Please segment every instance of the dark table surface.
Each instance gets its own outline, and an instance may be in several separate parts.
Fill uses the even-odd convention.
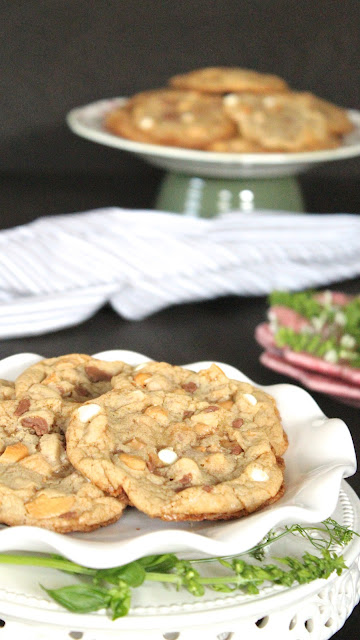
[[[33,352],[49,357],[72,352],[92,353],[115,348],[133,350],[144,354],[155,360],[165,360],[175,364],[179,364],[202,360],[214,360],[228,363],[240,369],[259,384],[270,384],[291,381],[285,377],[269,371],[259,363],[260,348],[254,340],[254,327],[265,318],[267,305],[264,297],[226,297],[199,303],[172,306],[141,321],[136,322],[126,321],[119,316],[107,305],[89,320],[75,327],[40,336],[0,341],[0,355],[4,357],[21,352]],[[129,182],[128,188],[122,184],[123,203],[118,201],[115,194],[118,185],[112,184],[112,179],[97,182],[99,187],[96,197],[94,183],[89,179],[87,197],[82,197],[86,190],[84,183],[76,185],[76,180],[56,179],[44,176],[36,180],[7,176],[0,181],[3,202],[1,227],[5,228],[29,221],[38,215],[47,213],[68,212],[105,205],[116,204],[131,206],[131,194],[134,180]],[[360,410],[341,403],[320,393],[312,393],[313,397],[327,416],[342,418],[349,427],[358,453],[360,445]],[[360,607],[357,607],[342,629],[335,634],[336,640],[354,640],[359,637]],[[133,200],[133,207],[144,206],[157,187],[159,173],[149,169],[149,185],[144,184],[145,194],[143,201]],[[360,292],[360,279],[340,283],[334,283],[331,288],[340,288],[349,293]],[[347,480],[359,496],[360,492],[359,475],[357,474]],[[56,201],[49,196],[56,184]]]

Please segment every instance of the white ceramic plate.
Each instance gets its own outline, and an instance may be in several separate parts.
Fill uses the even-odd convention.
[[[350,433],[344,422],[339,419],[328,419],[307,392],[293,385],[280,384],[262,387],[276,399],[285,429],[289,439],[289,446],[285,456],[286,469],[285,474],[286,492],[280,500],[258,512],[241,519],[230,521],[179,523],[169,523],[150,518],[132,508],[128,508],[118,522],[90,533],[59,534],[36,527],[0,527],[0,551],[19,550],[57,552],[76,562],[92,567],[103,568],[126,563],[144,555],[168,552],[199,552],[216,556],[239,553],[248,549],[261,539],[271,528],[282,523],[302,522],[307,523],[321,521],[332,514],[338,501],[341,479],[356,473],[356,457]],[[23,353],[0,361],[0,378],[14,379],[28,366],[40,360],[43,356]],[[108,360],[122,360],[135,365],[150,359],[146,356],[129,351],[113,350],[100,353],[93,356]],[[230,378],[249,381],[247,377],[232,366],[216,362]],[[196,371],[210,366],[211,362],[196,362],[184,366]]]
[[[347,111],[356,128],[345,138],[342,145],[337,149],[290,153],[225,153],[185,149],[137,142],[114,135],[103,128],[103,120],[106,113],[117,106],[125,103],[127,98],[112,98],[98,101],[72,110],[67,114],[67,123],[72,131],[82,137],[104,145],[135,153],[151,164],[166,170],[200,176],[224,178],[257,177],[274,177],[294,175],[298,174],[309,168],[314,164],[354,157],[360,155],[360,111],[352,110]]]

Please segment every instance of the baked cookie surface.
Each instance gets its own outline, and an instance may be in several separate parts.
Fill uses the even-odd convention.
[[[227,140],[217,141],[209,145],[206,150],[210,151],[232,153],[265,153],[269,151],[263,147],[255,141],[249,140],[239,135],[234,137]]]
[[[27,399],[25,404],[21,399],[0,402],[0,522],[9,525],[34,525],[63,533],[74,531],[89,531],[116,521],[121,515],[128,501],[107,496],[72,467],[66,454],[64,434],[55,426],[56,410],[61,411],[61,402],[55,407],[52,401],[48,405]]]
[[[217,96],[209,96],[193,91],[183,91],[168,89],[159,89],[138,94],[129,100],[124,106],[109,113],[105,119],[105,128],[116,134],[136,141],[143,142],[197,149],[203,149],[213,141],[226,139],[235,134],[236,128],[234,123],[227,115],[222,108],[221,98]]]
[[[270,396],[249,384],[228,379],[218,366],[214,365],[197,373],[165,363],[147,363],[132,376],[113,378],[114,389],[95,400],[87,402],[73,412],[66,435],[68,456],[75,468],[101,489],[115,496],[124,491],[134,506],[150,516],[170,520],[228,519],[248,514],[279,498],[283,491],[283,462],[281,457],[288,445],[274,401]]]
[[[331,133],[337,136],[342,136],[348,134],[354,129],[354,125],[351,121],[345,109],[321,98],[309,92],[295,92],[293,94],[298,101],[308,107],[316,110],[323,114],[326,119],[329,130]]]
[[[169,85],[179,89],[189,89],[213,93],[222,93],[247,91],[251,91],[255,93],[279,92],[288,91],[288,84],[281,78],[276,75],[257,72],[252,70],[235,67],[209,67],[191,71],[187,73],[176,75],[170,78]]]
[[[224,97],[223,101],[226,112],[237,124],[241,135],[246,139],[260,145],[267,150],[276,152],[281,151],[292,152],[336,148],[341,144],[339,138],[333,134],[329,127],[327,118],[320,110],[302,100],[292,93],[258,96],[252,93],[237,94],[233,93]]]
[[[38,396],[49,394],[71,403],[81,403],[89,399],[101,395],[111,389],[111,380],[113,376],[130,373],[133,368],[124,362],[116,361],[104,361],[85,354],[74,353],[42,360],[26,369],[23,373],[18,376],[15,382],[16,397],[21,398],[27,395]]]
[[[15,398],[15,386],[14,382],[3,379],[0,379],[0,401],[5,400],[7,400]]]

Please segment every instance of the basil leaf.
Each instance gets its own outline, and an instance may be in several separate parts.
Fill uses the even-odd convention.
[[[103,580],[111,584],[118,585],[121,580],[131,587],[138,587],[142,585],[146,577],[146,573],[141,564],[136,561],[119,567],[107,569],[97,571],[95,578],[96,582]]]
[[[144,568],[146,572],[151,572],[156,571],[156,573],[166,573],[175,567],[178,562],[178,559],[175,554],[163,554],[161,555],[155,555],[147,556],[140,558],[137,562]]]
[[[52,598],[61,605],[70,611],[80,613],[85,613],[100,610],[98,609],[107,608],[109,604],[110,598],[107,590],[99,587],[95,587],[84,584],[78,584],[55,589],[48,589],[41,585],[42,589]]]

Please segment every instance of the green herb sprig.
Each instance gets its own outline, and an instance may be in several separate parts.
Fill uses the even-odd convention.
[[[185,589],[193,595],[199,597],[205,594],[206,589],[224,593],[229,593],[239,589],[245,593],[253,595],[259,593],[259,587],[265,583],[289,587],[295,583],[302,584],[321,578],[326,579],[334,572],[340,575],[347,568],[342,555],[338,555],[333,548],[346,546],[357,533],[329,518],[314,527],[297,524],[270,531],[261,542],[246,552],[235,556],[227,556],[189,560],[183,560],[171,553],[147,556],[122,566],[106,569],[94,569],[77,564],[59,555],[50,554],[32,555],[0,554],[0,563],[45,567],[60,570],[67,573],[81,576],[82,580],[78,584],[52,589],[42,586],[45,592],[54,600],[69,611],[77,613],[88,613],[104,609],[108,611],[113,620],[127,615],[131,605],[132,589],[140,587],[147,581],[172,585],[178,590]],[[300,559],[294,556],[274,557],[274,563],[263,563],[265,555],[265,548],[289,534],[300,536],[309,542],[321,555],[313,555],[306,551]],[[202,576],[198,569],[204,563],[218,563],[227,570],[227,575],[209,576]],[[257,565],[242,558],[246,555],[262,563]]]
[[[270,306],[280,305],[293,310],[309,321],[309,325],[299,332],[287,326],[279,326],[274,334],[276,345],[281,348],[286,347],[298,352],[303,351],[322,358],[329,352],[336,354],[336,362],[345,362],[349,367],[360,368],[360,296],[356,296],[344,305],[322,303],[316,299],[316,291],[309,290],[298,292],[274,291],[269,295],[268,300]],[[341,336],[345,336],[353,342],[349,346],[344,346]],[[314,324],[316,320],[321,322],[323,329],[319,328]],[[338,317],[339,313],[341,317],[341,325],[338,324]]]

